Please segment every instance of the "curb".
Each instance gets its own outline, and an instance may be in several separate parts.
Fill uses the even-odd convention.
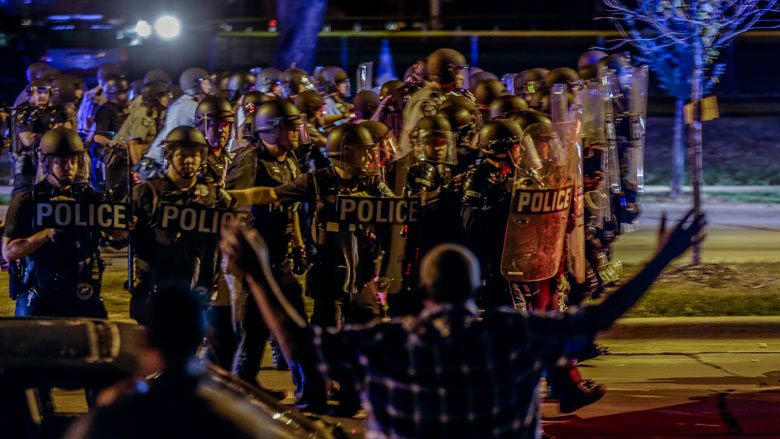
[[[780,338],[780,316],[739,316],[737,317],[672,317],[650,318],[627,318],[618,320],[610,329],[601,333],[598,338],[615,340],[684,339],[753,339]]]

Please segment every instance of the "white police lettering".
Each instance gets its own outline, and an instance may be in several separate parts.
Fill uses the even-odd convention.
[[[420,197],[410,198],[386,197],[382,198],[374,197],[361,197],[339,196],[337,204],[339,222],[344,224],[377,223],[405,224],[412,222],[416,222],[421,201]]]
[[[248,220],[249,212],[220,209],[189,205],[179,205],[163,203],[161,206],[159,216],[160,219],[159,224],[161,229],[176,231],[190,232],[212,234],[219,234],[223,225],[229,221],[236,221],[245,223]]]
[[[36,210],[35,225],[38,227],[67,229],[76,228],[128,229],[127,215],[127,205],[122,203],[102,202],[49,201],[37,203]]]
[[[568,210],[570,206],[572,198],[572,186],[562,188],[546,190],[519,190],[516,195],[517,203],[516,212],[528,214],[541,214],[558,212]]]

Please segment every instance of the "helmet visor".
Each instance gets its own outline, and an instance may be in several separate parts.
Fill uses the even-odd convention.
[[[457,163],[455,133],[447,131],[437,131],[419,130],[417,134],[417,140],[415,144],[415,152],[419,159],[433,163],[453,165]]]

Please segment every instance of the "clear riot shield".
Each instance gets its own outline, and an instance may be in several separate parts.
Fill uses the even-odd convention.
[[[515,95],[515,89],[514,84],[517,73],[508,73],[501,76],[501,81],[504,85],[506,89],[508,94]]]
[[[553,128],[561,139],[568,173],[574,184],[571,213],[573,222],[573,226],[567,236],[568,241],[567,256],[568,271],[575,279],[577,283],[584,283],[586,279],[587,262],[585,258],[585,205],[583,167],[583,151],[581,142],[582,116],[581,107],[576,106],[574,111],[570,111],[569,122],[553,124]]]
[[[630,96],[631,148],[629,155],[629,179],[635,186],[638,192],[642,192],[644,188],[644,149],[646,125],[649,67],[645,65],[643,66],[634,67],[632,72]]]
[[[358,93],[364,90],[373,90],[373,62],[365,62],[358,65],[356,73],[356,87]]]
[[[501,262],[501,273],[508,280],[518,282],[532,282],[551,278],[555,276],[560,265],[569,212],[574,191],[574,181],[567,166],[564,146],[558,132],[552,125],[537,123],[526,128],[522,145],[516,145],[520,149],[515,156],[522,158],[513,160],[516,167],[512,190],[510,210],[506,230]]]
[[[607,168],[609,175],[605,177],[608,179],[611,191],[616,194],[622,192],[620,176],[619,161],[617,143],[616,123],[615,116],[614,103],[615,95],[614,90],[617,85],[615,76],[611,73],[606,73],[601,76],[602,94],[604,100],[605,110],[605,130],[607,145]]]

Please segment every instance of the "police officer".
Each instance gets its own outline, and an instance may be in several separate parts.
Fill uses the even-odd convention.
[[[456,143],[458,163],[452,170],[453,175],[457,175],[463,172],[480,158],[481,154],[477,142],[477,136],[482,125],[481,116],[475,104],[470,100],[461,96],[455,96],[447,99],[439,108],[437,114],[447,119],[451,126],[456,136]]]
[[[543,68],[533,68],[521,72],[516,75],[514,79],[514,95],[519,96],[526,100],[530,107],[533,105],[533,96],[545,88],[545,79],[550,70]]]
[[[227,192],[205,182],[199,176],[208,153],[208,143],[202,133],[193,127],[182,126],[171,131],[165,139],[165,154],[167,169],[166,175],[150,178],[133,189],[132,211],[137,220],[136,225],[130,235],[136,270],[130,306],[130,316],[145,325],[149,320],[149,306],[151,298],[166,284],[183,284],[199,291],[204,301],[211,293],[216,281],[217,241],[218,237],[207,234],[182,231],[175,228],[163,228],[158,216],[162,203],[197,206],[207,208],[227,208],[233,205]]]
[[[105,64],[100,67],[97,72],[97,79],[98,85],[86,92],[80,106],[77,114],[78,122],[78,131],[84,134],[87,138],[91,137],[95,114],[98,108],[108,100],[104,92],[103,87],[109,78],[123,76],[124,74],[120,68],[112,64]]]
[[[95,122],[93,130],[92,144],[90,150],[90,154],[92,166],[92,172],[91,176],[92,184],[95,189],[104,189],[105,183],[104,166],[105,168],[104,155],[105,149],[119,130],[126,119],[128,114],[126,108],[129,90],[128,81],[122,77],[111,77],[104,84],[103,91],[108,101],[99,107],[95,115]]]
[[[142,80],[131,83],[131,89],[133,83],[137,83],[140,82],[141,86],[137,93],[130,93],[134,96],[130,97],[131,102],[128,107],[128,111],[132,112],[139,106],[143,104],[143,92],[145,88],[151,85],[159,85],[158,83],[167,85],[169,90],[172,84],[171,78],[164,70],[154,69],[147,72],[144,76]]]
[[[112,140],[105,158],[106,166],[106,189],[112,191],[116,199],[121,199],[126,195],[130,168],[134,168],[148,150],[152,142],[163,127],[166,109],[172,97],[170,85],[163,81],[153,81],[146,85],[140,97],[141,103],[130,110],[127,118]]]
[[[409,135],[422,117],[435,115],[442,102],[452,95],[459,95],[456,88],[457,79],[465,74],[463,70],[467,68],[465,58],[461,53],[455,50],[446,48],[434,51],[428,58],[426,63],[429,80],[424,87],[413,94],[408,101],[403,112],[403,127],[400,136],[400,148],[403,153],[408,152],[411,148]]]
[[[301,174],[294,152],[305,139],[300,136],[306,131],[300,113],[293,103],[285,99],[278,99],[263,103],[257,109],[254,126],[257,136],[257,143],[251,154],[241,155],[247,160],[254,160],[254,173],[252,186],[276,187],[292,182]],[[305,254],[299,220],[300,203],[283,204],[277,202],[266,205],[252,206],[253,227],[257,229],[268,245],[271,270],[284,295],[300,314],[303,310],[303,291],[293,272],[301,275],[305,269]],[[234,320],[240,340],[232,368],[235,374],[248,382],[255,383],[255,378],[259,369],[266,341],[270,334],[261,316],[247,285],[237,288],[234,312]],[[296,390],[297,404],[301,406],[308,404],[302,369],[293,365],[292,369]],[[282,370],[284,360],[280,353],[274,353],[275,365]],[[247,168],[237,163],[230,171],[239,172]]]
[[[160,164],[163,160],[162,143],[172,130],[180,126],[195,126],[195,114],[198,103],[203,99],[216,93],[216,88],[212,82],[207,71],[196,67],[185,70],[180,76],[179,83],[184,94],[170,105],[167,111],[165,125],[163,129],[158,134],[151,146],[146,156]]]
[[[209,153],[205,163],[203,178],[210,183],[219,186],[223,186],[227,167],[230,162],[230,156],[226,148],[230,139],[235,118],[235,114],[230,103],[226,99],[215,96],[211,96],[202,100],[196,107],[196,127],[204,134],[209,146]]]
[[[40,72],[49,67],[47,63],[42,61],[37,61],[32,63],[27,67],[25,72],[26,78],[28,85],[33,79],[37,79]],[[30,96],[28,92],[28,87],[25,87],[19,94],[14,102],[14,107],[17,107],[30,100]]]
[[[284,97],[294,101],[297,96],[304,91],[314,91],[316,88],[311,79],[304,70],[295,67],[291,67],[284,71],[285,84]]]
[[[351,89],[349,79],[345,71],[337,66],[327,66],[320,72],[319,81],[320,90],[324,93],[326,108],[324,114],[326,116],[341,116],[341,119],[332,123],[337,126],[346,122],[351,116],[353,109],[352,104],[346,102],[345,98],[351,96]]]
[[[495,78],[489,78],[483,80],[477,84],[474,90],[474,94],[478,108],[482,115],[482,119],[486,121],[490,120],[490,112],[489,107],[493,100],[499,97],[507,94],[506,88],[502,82]]]
[[[12,198],[24,191],[31,189],[35,182],[38,162],[37,149],[42,135],[49,130],[63,123],[63,115],[51,102],[53,90],[49,81],[45,79],[35,79],[29,84],[27,93],[29,97],[29,101],[17,107],[13,113],[13,124],[14,132],[12,155],[14,164],[13,171],[13,185]]]
[[[505,119],[497,119],[485,125],[480,132],[479,146],[485,158],[480,164],[473,166],[462,175],[458,185],[463,230],[465,234],[465,243],[479,258],[482,270],[484,289],[478,297],[480,307],[512,306],[513,302],[508,283],[500,274],[500,262],[510,202],[512,177],[514,172],[513,159],[520,153],[523,131],[516,122]]]
[[[300,94],[296,100],[296,105],[303,118],[309,142],[308,144],[301,144],[296,153],[301,171],[305,173],[312,170],[330,166],[330,162],[327,157],[325,150],[327,142],[326,133],[327,120],[323,113],[325,104],[324,100],[319,93],[312,91],[307,91]]]
[[[250,72],[244,71],[242,72],[237,72],[230,75],[227,84],[227,90],[229,94],[228,100],[234,105],[238,103],[241,97],[248,93],[254,88],[256,81],[255,75]]]
[[[281,98],[283,94],[284,73],[277,69],[269,67],[262,70],[257,74],[255,83],[256,87],[256,90],[262,93],[267,97],[271,99]]]
[[[370,90],[363,90],[358,92],[353,100],[354,111],[356,120],[358,121],[371,119],[379,105],[379,98],[377,94]]]
[[[16,316],[80,316],[102,318],[108,317],[100,294],[104,264],[100,257],[100,245],[104,240],[103,231],[92,229],[80,229],[68,230],[48,229],[33,225],[37,202],[53,200],[97,201],[101,198],[84,183],[78,181],[79,168],[85,166],[85,148],[77,132],[60,126],[45,133],[40,144],[42,169],[45,179],[31,189],[15,197],[10,206],[6,218],[6,226],[2,244],[3,255],[10,262],[25,260],[25,266],[22,288],[14,290],[18,292],[16,311]]]

